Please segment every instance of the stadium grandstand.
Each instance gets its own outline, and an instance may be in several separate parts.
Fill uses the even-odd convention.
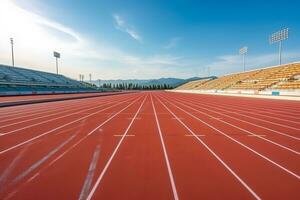
[[[7,95],[30,94],[49,94],[72,93],[89,92],[93,92],[97,91],[97,87],[91,84],[84,82],[80,82],[66,77],[62,75],[45,72],[33,70],[26,69],[18,67],[13,67],[4,65],[0,65],[0,95]]]
[[[275,94],[282,94],[299,95],[300,89],[300,62],[295,62],[297,63],[292,63],[271,67],[253,70],[250,71],[225,75],[215,79],[202,80],[196,81],[192,81],[175,88],[175,90],[194,90],[216,92],[231,92],[236,93]]]
[[[199,80],[191,81],[176,88],[177,89],[183,90],[186,89],[196,89],[202,86],[209,81],[210,81],[214,78],[206,78],[208,79],[203,79]]]

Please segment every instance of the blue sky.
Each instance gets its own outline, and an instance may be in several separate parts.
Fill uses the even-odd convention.
[[[61,52],[61,72],[74,78],[78,78],[78,74],[82,73],[87,77],[90,72],[94,79],[143,78],[178,77],[185,78],[195,76],[207,76],[209,67],[212,75],[219,75],[242,71],[242,58],[238,54],[239,47],[248,46],[249,50],[246,60],[248,70],[277,64],[277,45],[269,45],[268,40],[269,34],[286,27],[290,27],[290,37],[283,45],[284,49],[283,62],[291,62],[300,60],[300,22],[299,1],[285,1],[280,4],[274,1],[200,1],[175,0],[169,1],[147,0],[47,0],[1,0],[2,8],[7,11],[0,16],[0,24],[6,32],[0,34],[0,63],[10,64],[8,37],[15,37],[16,63],[21,66],[48,71],[54,71],[52,51],[57,50]],[[3,20],[4,14],[11,16]],[[16,24],[12,28],[10,24]],[[6,12],[11,10],[16,12]]]

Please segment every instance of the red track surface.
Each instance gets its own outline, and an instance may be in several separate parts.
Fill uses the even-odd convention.
[[[67,101],[0,108],[0,199],[68,199],[198,199],[300,199],[300,102],[203,95],[198,95],[160,92],[145,92]]]
[[[66,98],[66,97],[70,98],[71,97],[78,97],[93,96],[98,93],[96,93],[80,93],[76,94],[60,94],[38,95],[30,95],[18,96],[14,96],[0,97],[0,103],[15,102],[25,101],[30,100],[34,100],[51,99]],[[101,94],[102,93],[99,93],[98,92],[99,97]],[[107,94],[108,93],[104,93],[102,94]]]

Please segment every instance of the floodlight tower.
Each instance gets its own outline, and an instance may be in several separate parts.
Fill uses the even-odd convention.
[[[282,41],[286,40],[287,38],[288,40],[289,34],[289,28],[285,28],[270,35],[269,40],[270,44],[279,43],[279,65],[281,65],[282,61]]]
[[[13,38],[10,38],[11,48],[12,61],[12,65],[14,68],[14,42]]]
[[[246,55],[248,51],[248,47],[246,46],[244,47],[243,47],[239,50],[239,54],[243,56],[243,67],[244,73],[246,69],[245,66],[245,55]]]
[[[58,75],[58,58],[60,58],[60,53],[54,51],[53,54],[56,59],[56,72]]]
[[[92,74],[90,72],[89,77],[90,83],[92,83]]]

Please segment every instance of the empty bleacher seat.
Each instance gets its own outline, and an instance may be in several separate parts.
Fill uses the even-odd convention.
[[[84,85],[82,83],[64,76],[40,71],[26,69],[18,67],[14,67],[2,65],[0,65],[0,92],[9,90],[16,91],[20,90],[23,91],[34,91],[38,89],[40,91],[66,91],[87,90],[95,90],[90,86]]]
[[[183,85],[175,89],[186,89],[209,90],[263,90],[268,88],[285,89],[300,89],[300,81],[293,78],[297,75],[300,75],[300,63],[293,63],[289,64],[261,69],[238,73],[222,76],[216,79],[201,83],[197,85],[197,82],[190,82]]]

